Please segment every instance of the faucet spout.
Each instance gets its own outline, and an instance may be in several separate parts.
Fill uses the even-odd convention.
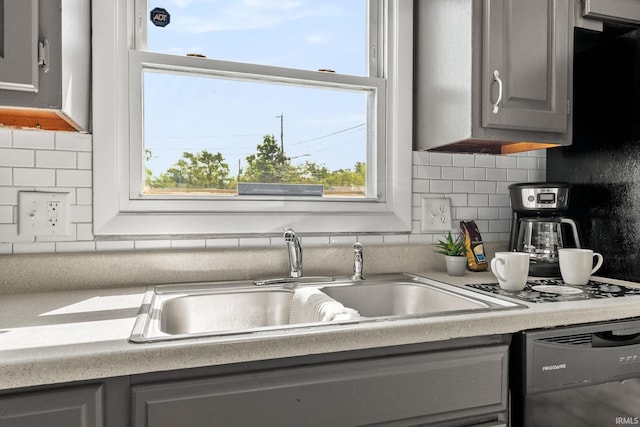
[[[298,238],[295,233],[292,229],[284,229],[284,239],[288,246],[289,262],[290,269],[289,278],[297,278],[302,277],[303,272],[302,251],[302,247]]]
[[[363,273],[363,246],[360,242],[356,242],[353,246],[354,254],[354,267],[353,274],[351,279],[355,281],[358,280],[364,280]]]

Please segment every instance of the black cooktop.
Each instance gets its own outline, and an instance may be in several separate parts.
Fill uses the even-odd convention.
[[[636,295],[640,295],[640,288],[634,288],[595,281],[589,281],[587,285],[581,286],[575,286],[567,285],[560,279],[540,279],[536,280],[529,280],[522,291],[516,292],[510,292],[502,290],[497,283],[473,284],[467,284],[466,286],[487,292],[517,298],[527,302],[537,303],[546,302],[569,301],[592,299],[598,299],[619,297]]]

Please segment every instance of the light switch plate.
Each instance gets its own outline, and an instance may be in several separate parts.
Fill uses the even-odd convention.
[[[18,192],[18,234],[24,236],[62,236],[69,235],[69,224],[70,220],[69,209],[69,193],[53,192]]]
[[[423,197],[422,201],[421,232],[451,231],[451,199],[446,198],[438,199]]]

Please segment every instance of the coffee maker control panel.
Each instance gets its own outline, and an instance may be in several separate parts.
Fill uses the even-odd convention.
[[[518,191],[512,192],[512,207],[516,210],[566,210],[568,202],[568,188],[556,187],[548,186],[550,187],[520,187]]]

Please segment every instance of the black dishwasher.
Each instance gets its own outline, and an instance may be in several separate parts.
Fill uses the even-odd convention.
[[[640,319],[628,320],[540,330],[526,331],[513,337],[510,357],[511,426],[598,426],[640,425]]]

